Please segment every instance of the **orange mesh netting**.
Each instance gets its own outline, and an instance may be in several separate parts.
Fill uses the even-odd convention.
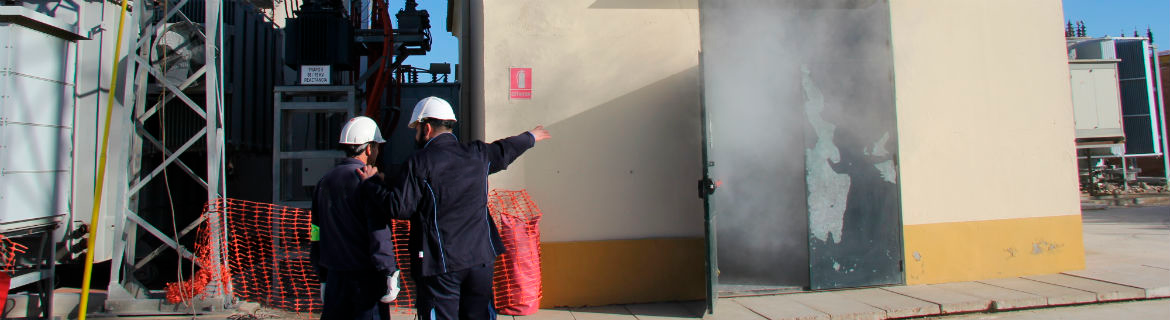
[[[227,268],[221,263],[216,261],[212,253],[212,240],[222,233],[218,223],[203,223],[197,233],[198,240],[195,245],[195,262],[200,268],[194,273],[190,279],[167,284],[165,288],[167,302],[176,304],[187,301],[210,291],[214,293],[219,289],[224,287],[224,280],[231,278]],[[206,213],[210,215],[217,215],[214,213]]]
[[[216,288],[223,288],[241,300],[257,302],[269,307],[298,312],[320,312],[319,285],[309,261],[309,241],[310,219],[308,210],[256,202],[221,198],[205,207],[205,221],[200,227],[195,259],[201,268],[188,280],[167,284],[167,299],[173,303],[186,301]],[[217,249],[223,254],[224,261],[216,261],[212,252]]]
[[[542,296],[540,236],[538,225],[542,214],[525,190],[513,191],[493,190],[489,196],[489,210],[496,223],[506,249],[498,258],[495,264],[495,272],[493,283],[495,305],[501,315],[530,315],[538,310]]]
[[[309,258],[310,244],[311,215],[309,210],[271,204],[231,199],[219,199],[205,211],[208,218],[200,229],[200,241],[196,248],[197,262],[203,267],[189,280],[167,285],[168,299],[174,297],[174,302],[187,301],[199,294],[199,289],[226,285],[222,279],[230,279],[230,290],[235,297],[274,308],[298,312],[314,313],[321,311],[320,285]],[[507,250],[497,259],[494,285],[496,306],[503,312],[508,307],[517,312],[537,309],[541,297],[539,233],[537,229],[540,213],[525,191],[494,191],[490,194],[489,206],[493,218],[499,227]],[[396,300],[391,303],[391,312],[414,314],[415,288],[410,272],[409,221],[395,221],[392,225],[394,249],[401,273],[401,290]],[[225,257],[226,263],[216,263],[212,256],[212,248],[217,242]],[[224,238],[217,235],[226,230],[226,242],[210,241]]]
[[[392,225],[395,259],[401,272],[399,277],[401,290],[396,299],[391,304],[391,312],[407,314],[415,314],[415,306],[414,306],[416,295],[415,291],[416,289],[410,270],[410,262],[411,258],[409,246],[410,222],[405,220],[395,220]]]
[[[10,239],[0,234],[0,272],[4,272],[11,276],[16,268],[16,255],[24,253],[27,247],[19,243],[14,242]]]
[[[227,233],[228,264],[232,272],[232,283],[236,296],[242,300],[257,302],[269,307],[298,312],[319,312],[321,307],[319,282],[309,259],[311,222],[309,210],[271,204],[231,199],[225,199],[219,208],[223,211]]]
[[[220,199],[204,211],[208,218],[200,228],[201,239],[196,248],[197,262],[203,267],[189,280],[167,285],[168,299],[175,303],[187,301],[203,292],[202,288],[229,278],[234,296],[245,301],[257,302],[267,307],[297,312],[319,313],[322,307],[320,297],[320,281],[315,273],[309,257],[310,245],[311,214],[309,210],[272,204],[232,199]],[[396,257],[404,267],[408,264],[407,236],[410,223],[403,221],[394,223]],[[396,312],[413,311],[412,293],[413,285],[406,282],[395,304]],[[212,239],[224,239],[212,236],[214,231],[226,230],[226,242],[219,240],[218,245],[224,253],[226,262],[217,264],[211,256]],[[403,280],[409,279],[408,272],[404,271]]]

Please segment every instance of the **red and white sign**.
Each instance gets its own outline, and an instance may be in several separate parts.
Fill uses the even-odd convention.
[[[523,100],[530,100],[532,96],[532,68],[510,68],[510,86],[509,95],[510,99]]]

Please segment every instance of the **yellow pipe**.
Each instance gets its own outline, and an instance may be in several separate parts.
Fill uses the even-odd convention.
[[[116,87],[119,64],[119,59],[122,40],[124,21],[127,8],[127,0],[122,0],[120,16],[113,59],[113,65],[102,139],[102,148],[99,158],[98,173],[95,188],[90,227],[88,231],[86,256],[85,260],[82,291],[80,299],[79,320],[86,320],[90,283],[92,279],[93,255],[95,248],[96,233],[99,227],[99,215],[104,185],[104,179],[107,159],[108,143],[114,98],[116,94]],[[110,266],[114,269],[119,266]]]

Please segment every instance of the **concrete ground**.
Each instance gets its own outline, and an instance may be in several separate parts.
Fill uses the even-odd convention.
[[[543,310],[533,315],[513,318],[517,320],[539,319],[680,319],[701,317],[705,319],[881,319],[913,317],[956,319],[1141,319],[1166,318],[1170,311],[1170,264],[1170,206],[1149,206],[1083,211],[1086,269],[1058,274],[931,285],[907,286],[720,299],[714,315],[701,315],[702,303],[668,303]]]
[[[1056,274],[933,285],[904,286],[719,299],[715,314],[703,314],[703,302],[687,302],[621,305],[562,309],[544,309],[533,315],[501,318],[510,320],[675,319],[884,319],[914,317],[954,319],[1133,319],[1166,318],[1170,311],[1170,268],[1170,206],[1146,206],[1083,211],[1084,242],[1086,253],[1086,269]],[[312,316],[263,309],[250,315],[245,313],[206,315],[197,319],[241,319],[308,318]],[[415,319],[413,315],[395,315],[393,319]],[[20,318],[9,310],[6,317]],[[69,315],[70,309],[55,314]],[[57,302],[55,310],[67,304]],[[157,317],[121,317],[144,319]],[[186,319],[191,316],[167,318]]]
[[[1066,307],[1037,309],[1009,312],[987,313],[947,316],[935,319],[960,320],[1022,320],[1026,319],[1045,320],[1051,319],[1078,320],[1119,319],[1166,319],[1170,310],[1170,299],[1149,300],[1128,302],[1083,305]]]

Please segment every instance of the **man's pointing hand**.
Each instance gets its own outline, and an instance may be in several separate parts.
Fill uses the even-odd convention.
[[[539,125],[529,132],[535,139],[538,143],[539,141],[551,138],[550,133],[545,129],[544,129],[543,125]]]

